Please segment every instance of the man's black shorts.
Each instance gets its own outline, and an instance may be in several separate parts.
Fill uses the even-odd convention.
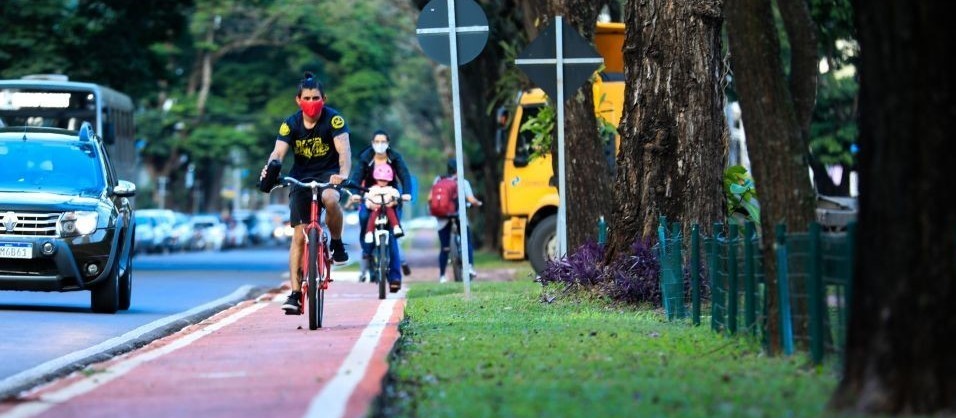
[[[310,216],[312,194],[311,189],[293,186],[290,192],[290,198],[289,202],[290,210],[290,222],[293,227],[301,224],[305,224],[309,222]],[[337,172],[332,173],[326,173],[319,176],[316,180],[320,182],[328,182],[329,177]],[[324,208],[321,199],[323,189],[319,189],[319,212],[321,217],[321,212]],[[302,182],[311,181],[311,179],[307,179]]]

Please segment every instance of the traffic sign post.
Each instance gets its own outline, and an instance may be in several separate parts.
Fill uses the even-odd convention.
[[[458,199],[462,260],[462,272],[466,298],[470,298],[470,280],[471,262],[468,249],[470,245],[466,212],[466,204],[462,184],[464,180],[462,135],[461,130],[459,75],[458,66],[471,61],[481,52],[487,42],[488,36],[488,21],[482,9],[472,0],[431,0],[420,13],[416,32],[419,42],[426,55],[438,62],[450,66],[452,77],[453,115],[456,157],[456,169],[458,181]]]
[[[565,179],[565,130],[564,111],[565,91],[576,91],[600,66],[604,60],[591,45],[563,20],[563,16],[556,16],[554,24],[546,28],[519,56],[515,63],[536,84],[550,96],[555,99],[554,104],[557,111],[557,120],[559,200],[557,229],[558,243],[558,257],[567,256],[567,205]]]

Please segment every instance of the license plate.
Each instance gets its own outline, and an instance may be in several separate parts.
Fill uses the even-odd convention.
[[[0,258],[30,259],[31,259],[33,254],[32,243],[1,242],[0,243]]]

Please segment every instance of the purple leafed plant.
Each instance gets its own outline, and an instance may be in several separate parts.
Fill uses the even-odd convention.
[[[550,261],[540,276],[542,284],[557,283],[590,287],[598,287],[613,299],[627,303],[650,303],[656,306],[661,306],[661,297],[659,280],[660,266],[656,253],[646,242],[637,241],[632,245],[629,253],[615,260],[609,265],[604,265],[604,249],[594,242],[589,241],[565,258]]]
[[[552,283],[577,284],[592,286],[600,283],[603,279],[603,270],[602,266],[604,254],[604,250],[595,241],[588,241],[575,251],[570,253],[568,257],[549,261],[546,267],[540,276],[543,284]]]
[[[629,303],[651,303],[655,306],[661,306],[660,275],[660,265],[657,252],[653,250],[647,242],[637,240],[631,246],[631,253],[615,260],[608,269],[610,276],[608,291],[613,299]]]

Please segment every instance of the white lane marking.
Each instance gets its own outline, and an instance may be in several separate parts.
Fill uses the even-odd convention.
[[[320,393],[312,399],[305,417],[342,417],[345,413],[348,400],[364,375],[382,334],[385,329],[394,309],[397,299],[387,299],[380,303],[375,314],[338,370],[336,376],[326,384]]]
[[[198,340],[236,322],[240,319],[270,305],[261,303],[249,306],[208,326],[174,341],[167,345],[121,361],[101,372],[51,393],[42,395],[39,399],[21,404],[4,414],[0,414],[0,418],[23,418],[35,416],[71,399],[91,391],[105,384],[126,374],[141,365],[189,345]]]
[[[223,304],[231,302],[244,296],[252,289],[252,285],[244,285],[229,295],[180,313],[157,320],[139,327],[120,336],[112,338],[94,346],[67,354],[6,378],[0,381],[0,393],[4,392],[38,379],[59,369],[67,366],[86,358],[129,342],[153,331],[177,321]]]

